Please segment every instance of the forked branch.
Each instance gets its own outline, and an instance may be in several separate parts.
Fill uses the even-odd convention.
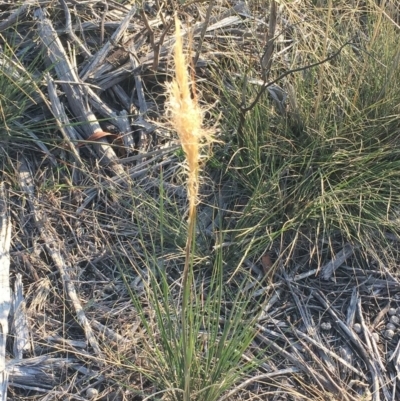
[[[239,144],[243,144],[243,131],[246,119],[246,114],[250,111],[256,106],[260,99],[267,89],[281,80],[285,77],[291,74],[313,68],[324,63],[328,62],[338,56],[341,52],[345,46],[352,44],[351,42],[345,42],[338,50],[328,57],[318,62],[314,63],[304,66],[289,70],[285,72],[275,79],[267,83],[265,77],[263,83],[260,89],[252,102],[247,106],[245,104],[245,100],[244,96],[242,102],[239,107],[240,111],[239,116],[239,120],[237,132]]]

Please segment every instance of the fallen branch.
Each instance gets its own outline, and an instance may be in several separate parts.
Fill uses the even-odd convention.
[[[61,42],[50,20],[46,18],[42,9],[37,8],[34,15],[38,18],[38,34],[43,45],[46,48],[48,57],[53,65],[59,80],[64,81],[61,85],[67,97],[69,105],[73,113],[82,124],[81,127],[84,132],[86,139],[98,131],[102,130],[94,114],[87,103],[84,83],[80,81],[73,67],[69,61]],[[124,176],[124,171],[117,162],[118,158],[110,145],[102,138],[94,147],[102,163],[107,165],[113,170],[116,175]],[[69,82],[78,83],[73,85]]]
[[[294,73],[310,69],[317,66],[325,63],[333,59],[339,55],[345,46],[350,45],[350,42],[346,42],[334,53],[330,56],[326,58],[321,61],[304,66],[289,70],[282,74],[277,78],[267,83],[265,78],[263,84],[253,100],[248,107],[245,104],[245,98],[242,102],[239,107],[239,120],[237,132],[237,136],[240,144],[242,142],[244,126],[246,119],[246,114],[250,111],[256,106],[260,99],[267,89],[281,80],[285,77]]]
[[[6,343],[8,331],[8,316],[10,311],[11,301],[11,294],[9,280],[10,254],[9,253],[11,238],[11,224],[6,201],[6,193],[3,182],[0,185],[0,401],[7,401],[8,371],[6,368],[5,353],[6,355]]]

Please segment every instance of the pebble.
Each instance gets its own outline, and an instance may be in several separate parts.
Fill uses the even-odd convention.
[[[88,388],[86,391],[86,397],[90,400],[91,400],[98,396],[98,390],[94,388]]]
[[[329,331],[332,327],[330,322],[322,322],[320,328],[321,326],[321,329],[325,331]]]
[[[394,324],[390,323],[389,322],[386,326],[386,329],[389,330],[395,331],[396,327]]]
[[[354,331],[359,334],[360,332],[361,334],[362,329],[361,325],[359,323],[355,323],[353,326]]]
[[[394,331],[389,329],[385,331],[384,334],[385,338],[389,339],[389,340],[393,338],[394,336]]]

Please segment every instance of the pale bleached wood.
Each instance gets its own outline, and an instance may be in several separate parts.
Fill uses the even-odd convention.
[[[355,288],[354,286],[348,309],[347,310],[346,322],[349,327],[353,327],[353,326],[355,322],[355,317],[357,304],[358,294],[356,286]]]
[[[307,334],[312,338],[318,343],[322,343],[321,339],[312,316],[309,309],[302,300],[299,299],[299,297],[290,281],[288,275],[283,271],[283,276],[285,279],[291,293],[293,299],[297,308],[302,319],[302,324]],[[328,369],[333,373],[335,372],[335,366],[329,356],[323,349],[319,348],[318,351],[322,360],[324,361]]]
[[[41,392],[49,392],[50,390],[54,390],[54,387],[60,384],[60,375],[62,370],[69,366],[75,365],[80,362],[75,358],[52,358],[48,356],[41,356],[25,359],[14,359],[7,362],[7,371],[9,372],[10,382],[10,386],[38,391]]]
[[[363,359],[365,363],[368,367],[371,377],[372,384],[373,390],[373,401],[380,401],[379,388],[379,382],[375,364],[371,361],[362,341],[359,339],[358,335],[341,320],[335,311],[329,303],[325,298],[323,294],[318,291],[314,291],[313,295],[323,306],[332,318],[335,323],[338,327],[340,329],[356,348],[359,354]]]
[[[29,330],[28,321],[26,313],[26,303],[24,298],[23,291],[22,275],[18,273],[14,284],[13,303],[13,315],[12,332],[14,341],[13,342],[13,354],[14,358],[19,359],[23,359],[23,352],[29,352],[31,349],[30,335]]]
[[[59,129],[69,147],[69,149],[73,155],[78,165],[81,169],[84,165],[84,164],[80,157],[78,149],[75,143],[80,137],[78,133],[75,129],[70,123],[69,119],[65,112],[65,110],[57,95],[56,86],[49,73],[48,75],[47,73],[46,78],[52,113],[56,120]]]
[[[146,114],[148,109],[145,97],[143,85],[142,80],[140,74],[134,74],[135,84],[136,91],[139,104],[139,116],[135,122],[135,126],[139,127],[138,132],[139,136],[138,145],[139,152],[145,150],[146,138],[149,134],[155,130],[154,126],[146,121]],[[138,58],[136,52],[135,47],[133,43],[128,46],[129,52],[129,56],[130,60],[133,70],[135,70],[139,67]]]
[[[366,375],[361,371],[356,368],[350,364],[340,356],[323,345],[322,342],[315,341],[315,340],[301,331],[294,328],[292,328],[292,329],[297,336],[303,339],[304,339],[317,348],[322,350],[327,354],[338,361],[339,362],[346,368],[352,371],[362,378],[366,381],[368,380]]]
[[[342,250],[338,252],[332,260],[326,264],[321,268],[321,274],[323,279],[325,280],[329,280],[336,269],[342,265],[349,257],[353,255],[354,251],[354,249],[352,245],[348,244],[346,244]]]
[[[92,323],[93,328],[103,335],[111,341],[116,343],[120,345],[127,346],[131,345],[131,343],[128,339],[124,337],[107,327],[102,324],[96,320],[95,319]]]
[[[134,139],[132,133],[132,129],[128,117],[128,113],[124,110],[121,111],[119,115],[114,111],[104,102],[101,99],[94,91],[89,88],[88,90],[89,96],[89,100],[93,108],[95,109],[106,118],[108,118],[111,123],[118,128],[119,132],[122,136],[123,141],[129,155],[130,153],[135,151],[135,146]]]
[[[139,59],[137,68],[132,68],[132,61],[124,62],[115,70],[111,64],[106,63],[100,67],[94,73],[93,79],[97,85],[101,87],[105,90],[119,83],[129,75],[134,74],[139,74],[144,70],[150,67],[154,64],[155,52],[152,50]],[[206,30],[207,33],[239,24],[243,22],[241,18],[236,15],[235,6],[221,16],[210,18],[210,24]],[[158,52],[159,62],[166,61],[172,50],[176,39],[173,36],[164,41]],[[205,23],[201,22],[194,25],[193,28],[186,27],[182,27],[182,37],[187,37],[191,35],[195,38],[200,35]],[[129,43],[122,47],[126,50],[127,57],[132,54],[128,48],[132,45]],[[132,44],[136,50],[140,47],[135,43]]]
[[[380,387],[385,395],[386,399],[392,399],[392,396],[389,391],[386,384],[382,373],[386,373],[386,368],[383,363],[375,340],[366,324],[363,314],[361,303],[361,298],[359,297],[357,301],[357,310],[358,318],[360,322],[364,336],[364,342],[366,350],[370,357],[371,364],[375,365],[374,366],[377,378],[378,378],[379,384],[374,383],[376,387]]]
[[[10,252],[9,254],[11,239],[11,223],[8,210],[6,189],[3,181],[0,185],[0,401],[7,401],[8,372],[6,368],[6,342],[9,329],[8,317],[10,312],[11,302],[11,293],[9,280]]]
[[[131,19],[133,17],[137,10],[135,6],[133,6],[119,26],[118,28],[111,37],[97,54],[93,58],[93,59],[87,67],[83,69],[81,74],[80,74],[82,81],[85,81],[102,62],[107,56],[110,51],[121,39],[124,33],[128,27]]]
[[[273,351],[277,353],[295,365],[299,369],[311,377],[319,384],[330,391],[335,392],[335,388],[331,384],[331,382],[318,372],[314,370],[312,366],[305,360],[299,352],[294,352],[290,353],[278,345],[277,340],[273,341],[268,338],[263,334],[271,334],[272,332],[266,328],[263,328],[263,333],[260,331],[256,336],[258,340],[266,345]],[[276,332],[278,338],[281,336]]]
[[[84,84],[79,79],[75,70],[69,61],[65,51],[51,22],[45,15],[42,9],[38,8],[34,14],[38,21],[38,33],[41,41],[47,52],[47,56],[53,65],[59,80],[64,81],[61,85],[67,97],[70,108],[77,119],[82,123],[81,127],[85,135],[86,139],[95,133],[102,130],[94,114],[91,110],[88,104]],[[93,145],[102,163],[108,165],[118,176],[124,176],[124,171],[120,165],[116,163],[118,159],[111,146],[107,143],[105,139],[100,139],[98,144]],[[69,82],[77,83],[82,85],[70,84]]]
[[[11,14],[9,17],[0,23],[0,32],[4,31],[5,30],[13,25],[18,21],[18,22],[22,22],[27,15],[30,7],[35,3],[36,3],[36,0],[32,0],[34,1],[26,1],[18,8],[13,12]]]
[[[63,241],[57,238],[57,234],[53,232],[50,225],[47,221],[46,216],[36,198],[34,192],[33,180],[31,170],[26,159],[22,157],[19,169],[19,177],[21,187],[27,197],[30,208],[34,218],[35,224],[45,245],[45,249],[52,260],[58,271],[66,293],[74,308],[78,322],[84,330],[86,338],[89,343],[98,357],[102,358],[102,353],[79,299],[74,283],[69,273],[69,268],[62,255],[61,248]]]
[[[66,21],[66,29],[71,40],[76,43],[81,52],[87,57],[91,57],[92,55],[85,45],[77,36],[74,31],[72,27],[71,15],[68,7],[65,1],[66,0],[59,0],[63,7],[65,15]]]
[[[126,110],[132,111],[132,106],[130,97],[126,94],[125,90],[119,85],[118,84],[111,88],[116,96]]]
[[[121,133],[126,133],[126,131],[131,131],[129,122],[127,123],[126,119],[126,115],[122,114],[122,116],[118,116],[116,112],[114,111],[104,102],[101,99],[92,89],[88,88],[89,101],[93,108],[106,118],[108,118],[111,123],[116,126]]]
[[[118,119],[120,123],[121,128],[122,128],[121,132],[124,145],[127,151],[128,156],[135,152],[135,141],[133,136],[133,132],[130,124],[128,116],[128,112],[126,110],[122,110],[119,115]]]
[[[149,175],[150,172],[154,170],[156,171],[161,168],[165,168],[165,166],[169,165],[178,159],[174,157],[167,160],[165,160],[153,165],[149,165],[154,161],[154,159],[144,162],[138,166],[131,169],[127,173],[132,180],[138,179],[146,175]],[[83,192],[87,197],[82,203],[76,211],[77,215],[81,214],[89,203],[95,198],[98,192],[98,187],[94,187]],[[120,187],[122,180],[117,177],[114,179],[110,179],[101,183],[103,188],[112,188],[119,185]]]

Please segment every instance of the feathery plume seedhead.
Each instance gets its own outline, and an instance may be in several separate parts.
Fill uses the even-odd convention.
[[[175,17],[176,32],[175,37],[176,41],[174,51],[175,73],[175,78],[168,88],[169,95],[168,110],[169,118],[180,139],[186,158],[188,166],[188,185],[189,207],[189,219],[191,219],[194,215],[198,193],[199,181],[199,167],[200,149],[202,142],[209,143],[213,141],[212,133],[202,128],[203,112],[196,100],[192,95],[190,86],[187,60],[184,54],[179,19]]]

